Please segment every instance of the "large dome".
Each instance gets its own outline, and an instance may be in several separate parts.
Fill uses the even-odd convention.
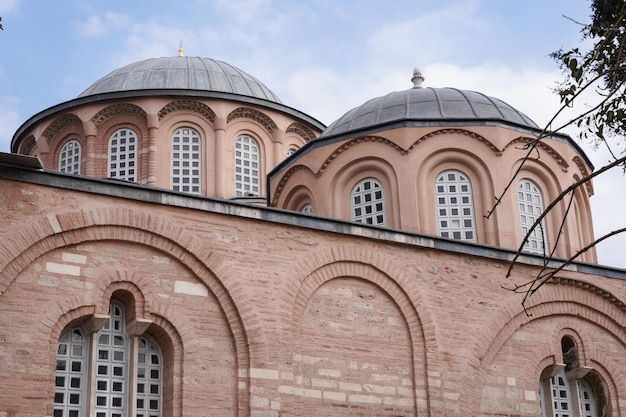
[[[150,90],[201,90],[218,92],[250,97],[281,103],[277,96],[259,80],[245,72],[225,62],[208,58],[176,56],[149,59],[131,64],[115,70],[97,81],[79,95],[79,98],[101,94],[125,91]]]
[[[371,99],[362,105],[351,110],[333,123],[323,132],[320,138],[340,136],[344,134],[367,134],[396,127],[436,125],[440,126],[464,124],[480,124],[497,123],[506,125],[513,128],[530,129],[534,130],[538,128],[537,124],[524,114],[502,101],[478,92],[462,90],[451,88],[413,88],[408,90],[392,92],[384,96]]]

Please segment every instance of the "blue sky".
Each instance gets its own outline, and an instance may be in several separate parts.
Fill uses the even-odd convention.
[[[181,40],[187,56],[204,56],[226,61],[259,78],[287,104],[329,124],[347,111],[371,98],[410,87],[412,68],[419,66],[426,78],[425,86],[457,88],[475,90],[500,98],[527,114],[542,126],[558,109],[558,98],[550,91],[561,75],[548,54],[562,47],[567,48],[580,43],[580,26],[563,16],[582,22],[590,20],[589,0],[388,0],[245,0],[129,1],[59,0],[53,1],[1,0],[0,9],[4,29],[0,35],[0,151],[7,152],[13,133],[29,117],[53,105],[74,98],[98,79],[118,67],[147,58],[176,55]],[[626,225],[626,212],[614,199],[624,192],[626,180],[618,171],[594,182],[596,194],[592,199],[596,236]],[[612,239],[598,248],[601,263],[626,268],[626,258],[619,252],[626,244],[625,237]],[[582,144],[596,167],[603,165],[609,157]]]

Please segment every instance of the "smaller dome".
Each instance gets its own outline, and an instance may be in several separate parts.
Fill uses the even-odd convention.
[[[208,58],[176,56],[149,59],[131,64],[118,69],[101,78],[80,94],[78,98],[95,95],[124,91],[175,89],[180,90],[196,90],[221,92],[256,98],[282,104],[279,98],[260,81],[247,73],[225,62]]]
[[[428,126],[433,125],[442,126],[458,124],[472,124],[501,123],[514,128],[531,129],[539,129],[536,123],[527,116],[501,100],[486,95],[478,92],[448,88],[418,88],[396,92],[392,92],[384,96],[371,99],[362,105],[351,110],[333,123],[323,132],[320,138],[335,136],[351,133],[365,134],[396,127],[407,126]]]

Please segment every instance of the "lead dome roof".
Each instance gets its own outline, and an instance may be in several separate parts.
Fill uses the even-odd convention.
[[[282,104],[279,98],[258,79],[243,71],[225,62],[209,58],[176,56],[170,57],[153,58],[131,64],[115,70],[97,81],[79,95],[78,98],[101,94],[125,91],[150,90],[206,90],[256,98]]]
[[[451,88],[419,88],[392,92],[384,96],[374,98],[351,110],[334,122],[321,134],[320,139],[358,133],[365,134],[397,127],[410,126],[438,126],[460,124],[477,124],[498,123],[525,130],[529,129],[534,130],[539,129],[536,123],[527,116],[503,101],[478,92]]]

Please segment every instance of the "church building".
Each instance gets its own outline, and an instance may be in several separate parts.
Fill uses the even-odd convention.
[[[24,122],[12,138],[11,153],[0,154],[0,417],[349,417],[469,416],[626,417],[626,271],[597,264],[595,249],[585,250],[594,239],[589,200],[594,190],[589,181],[552,206],[559,194],[594,171],[589,159],[567,134],[545,132],[521,111],[499,99],[474,91],[426,86],[418,69],[405,89],[374,98],[340,116],[329,126],[283,102],[260,80],[234,66],[216,59],[183,56],[148,59],[119,68],[92,84],[76,98],[45,109]],[[541,287],[525,299],[524,291]]]

